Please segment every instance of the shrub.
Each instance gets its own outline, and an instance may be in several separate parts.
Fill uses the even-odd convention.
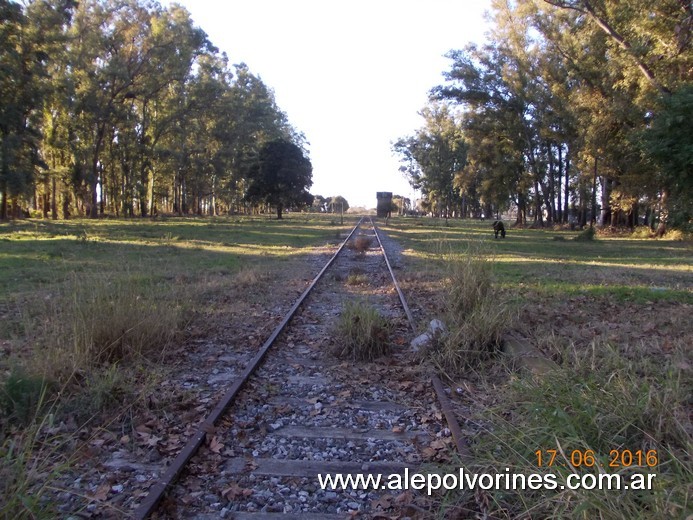
[[[354,302],[348,300],[341,314],[337,324],[337,346],[334,353],[339,357],[348,358],[357,361],[366,361],[375,359],[389,353],[389,324],[381,314],[372,306],[360,301]]]
[[[574,237],[574,240],[579,241],[594,241],[596,236],[596,232],[595,227],[591,226],[584,229],[584,230]]]
[[[24,425],[28,424],[35,417],[39,410],[40,405],[43,401],[48,391],[48,386],[44,378],[34,376],[27,374],[25,370],[18,368],[13,368],[9,375],[0,388],[0,409],[7,418],[12,421]]]
[[[638,226],[633,229],[631,234],[631,238],[640,239],[645,239],[652,238],[654,233],[648,226]]]

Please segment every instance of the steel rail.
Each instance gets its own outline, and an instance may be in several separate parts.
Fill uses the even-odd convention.
[[[349,240],[362,223],[363,218],[361,218],[334,254],[300,296],[241,374],[231,386],[223,397],[209,414],[196,432],[187,442],[163,475],[151,486],[148,494],[133,513],[133,518],[137,520],[144,520],[153,512],[168,488],[180,474],[187,463],[197,451],[205,440],[207,435],[214,431],[215,424],[231,404],[244,385],[261,363],[263,359],[275,341],[320,279],[341,252]]]
[[[413,332],[416,333],[416,326],[415,321],[406,301],[403,293],[397,281],[393,270],[375,224],[371,217],[370,221],[379,245],[384,257],[388,269],[400,299],[400,301],[407,317],[410,326]]]
[[[431,377],[432,384],[435,390],[448,426],[455,442],[458,453],[463,460],[469,458],[470,454],[460,427],[453,410],[451,403],[446,394],[442,383],[438,376],[434,374]],[[397,281],[386,252],[378,232],[377,227],[370,218],[374,232],[384,256],[389,271],[411,328],[414,333],[416,332],[416,325],[402,291]]]

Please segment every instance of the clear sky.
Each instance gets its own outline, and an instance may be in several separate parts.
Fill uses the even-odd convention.
[[[482,43],[487,26],[483,16],[491,0],[209,0],[177,0],[190,11],[194,22],[207,33],[212,43],[227,54],[231,63],[243,62],[274,91],[278,106],[285,112],[293,126],[307,136],[313,168],[312,193],[324,196],[343,195],[352,206],[376,207],[376,191],[389,191],[410,197],[415,193],[398,170],[399,164],[392,152],[391,143],[423,126],[418,112],[427,103],[427,90],[443,82],[442,73],[449,69],[450,61],[443,56],[448,50],[460,48],[472,41]]]

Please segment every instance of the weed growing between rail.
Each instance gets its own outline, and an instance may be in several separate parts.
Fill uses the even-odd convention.
[[[337,344],[333,350],[337,357],[350,359],[356,361],[370,361],[385,355],[389,352],[389,341],[390,327],[388,322],[373,306],[361,301],[347,301],[341,314],[336,327]]]
[[[359,255],[363,256],[370,249],[372,241],[370,236],[363,235],[359,235],[354,238],[348,242],[347,247],[355,252]]]

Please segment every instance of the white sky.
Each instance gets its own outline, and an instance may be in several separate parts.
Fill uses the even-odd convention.
[[[423,124],[418,112],[427,103],[427,90],[443,82],[442,73],[449,69],[450,61],[442,56],[449,50],[461,48],[471,41],[482,42],[487,26],[483,15],[491,0],[352,0],[348,2],[324,0],[177,0],[190,11],[195,23],[207,33],[211,42],[228,55],[231,63],[243,62],[274,91],[278,106],[286,113],[292,125],[307,136],[313,168],[312,193],[324,196],[343,195],[352,206],[376,207],[376,191],[390,191],[410,198],[415,194],[398,169],[399,163],[391,149],[391,143],[413,132]]]

